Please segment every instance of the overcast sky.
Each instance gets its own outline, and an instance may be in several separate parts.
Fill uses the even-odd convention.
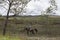
[[[24,13],[24,15],[30,15],[31,14],[31,15],[40,15],[42,10],[46,10],[50,6],[49,0],[36,0],[35,3],[34,0],[33,0],[28,3],[27,8],[28,11],[27,11],[27,13]],[[56,11],[56,15],[60,15],[60,0],[56,0],[57,6],[58,6],[58,10]],[[7,12],[6,9],[4,9],[3,7],[0,6],[0,12],[1,14],[6,15],[6,13]],[[7,5],[4,6],[7,8]],[[32,12],[32,13],[31,13]],[[28,13],[28,14],[27,14]]]

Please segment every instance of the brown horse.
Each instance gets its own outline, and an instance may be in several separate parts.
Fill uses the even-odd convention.
[[[30,28],[26,27],[25,29],[28,35],[29,35],[30,33],[35,34],[39,31],[35,28]]]

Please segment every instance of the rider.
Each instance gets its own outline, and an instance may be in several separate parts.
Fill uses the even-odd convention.
[[[25,27],[30,30],[33,28],[31,27],[33,26],[29,25]]]

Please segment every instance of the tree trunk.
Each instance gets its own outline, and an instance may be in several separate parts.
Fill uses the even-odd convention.
[[[8,24],[9,13],[11,6],[12,3],[9,3],[9,8],[7,14],[6,19],[3,30],[3,35],[7,34],[6,33],[7,24]]]

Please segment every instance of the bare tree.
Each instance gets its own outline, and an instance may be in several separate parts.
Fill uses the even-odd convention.
[[[55,14],[55,12],[57,9],[56,1],[54,0],[50,0],[50,5],[51,3],[50,7],[47,8],[46,13],[47,15],[51,15]]]
[[[55,0],[51,0],[49,1],[50,5],[45,11],[42,11],[42,15],[51,15],[55,14],[55,11],[57,11],[57,5]]]
[[[46,18],[45,19],[47,26],[46,24],[47,28],[49,24],[48,20],[50,18],[47,16],[56,14],[57,8],[56,2],[57,1],[53,0],[48,1],[50,2],[50,6],[44,11],[42,11],[42,15]]]
[[[0,2],[1,4],[5,2],[8,4],[8,8],[7,11],[8,9],[7,14],[4,27],[3,30],[3,35],[5,35],[8,22],[9,14],[9,13],[13,12],[12,13],[18,14],[22,12],[24,7],[25,7],[30,0],[1,0]],[[21,3],[23,7],[18,7],[21,6]],[[13,6],[14,6],[14,7],[13,8]],[[4,8],[5,8],[5,7],[4,6]]]

